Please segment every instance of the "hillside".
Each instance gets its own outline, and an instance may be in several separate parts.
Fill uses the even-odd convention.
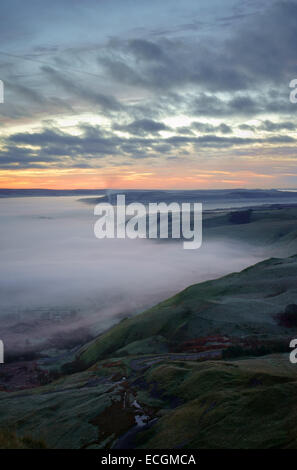
[[[295,398],[297,390],[297,377],[296,366],[289,363],[288,354],[277,354],[254,358],[198,361],[193,357],[180,354],[173,357],[159,356],[122,358],[121,360],[101,361],[86,371],[61,378],[55,382],[39,388],[15,393],[0,393],[1,427],[15,429],[20,439],[29,435],[33,447],[36,439],[43,441],[48,448],[116,448],[120,449],[141,447],[150,449],[199,448],[297,448],[297,433],[295,424],[297,416]],[[19,440],[14,444],[19,447]]]
[[[297,448],[295,395],[297,391],[297,368],[289,360],[289,341],[297,335],[297,255],[283,259],[272,258],[242,271],[214,280],[191,286],[170,299],[139,315],[123,321],[80,349],[72,362],[57,359],[56,363],[41,360],[35,365],[36,383],[27,387],[9,388],[9,370],[7,370],[7,381],[0,392],[0,429],[5,439],[10,436],[9,447],[42,446],[50,448],[116,448],[120,449],[131,448],[171,449],[179,448]],[[26,364],[20,364],[23,371]]]
[[[124,320],[104,334],[82,348],[77,356],[77,360],[88,366],[102,358],[126,354],[138,354],[154,352],[174,351],[179,350],[182,343],[201,337],[217,335],[238,338],[254,335],[260,335],[263,339],[271,337],[286,336],[291,335],[291,330],[285,326],[278,324],[277,315],[285,311],[286,306],[296,302],[297,292],[296,286],[297,268],[297,255],[284,259],[270,259],[248,268],[239,273],[234,273],[217,280],[204,282],[190,287],[175,296],[137,316]]]

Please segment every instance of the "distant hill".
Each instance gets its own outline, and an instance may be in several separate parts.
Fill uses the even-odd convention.
[[[54,197],[61,196],[72,196],[93,195],[98,195],[105,193],[105,190],[86,190],[82,189],[76,190],[66,190],[44,189],[0,189],[0,198],[15,197],[43,197],[56,196]]]
[[[228,190],[223,190],[106,190],[105,200],[93,198],[86,198],[82,201],[92,205],[100,202],[105,201],[116,205],[116,198],[117,194],[124,194],[126,197],[126,205],[135,202],[140,202],[144,204],[153,203],[164,202],[168,203],[173,202],[200,202],[204,204],[211,203],[217,203],[218,207],[222,204],[227,203],[231,206],[237,202],[241,202],[246,201],[246,205],[256,202],[262,201],[266,203],[283,202],[288,202],[297,203],[297,192],[291,191],[279,191],[275,189],[264,190],[252,189],[242,189]]]
[[[285,190],[269,189],[265,190],[257,189],[244,189],[202,190],[139,190],[115,189],[74,189],[70,190],[64,189],[50,189],[36,188],[18,189],[0,188],[0,197],[23,197],[78,196],[87,196],[106,195],[106,200],[112,203],[116,203],[116,194],[126,194],[126,203],[137,202],[145,203],[162,201],[163,202],[200,202],[225,200],[229,201],[254,200],[263,200],[272,202],[276,200],[282,201],[287,200],[292,202],[297,201],[297,192],[292,190]],[[92,204],[96,203],[96,198],[90,198],[83,201]]]

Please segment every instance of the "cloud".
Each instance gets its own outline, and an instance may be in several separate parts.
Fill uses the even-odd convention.
[[[115,130],[119,130],[131,133],[131,134],[140,135],[153,134],[157,134],[161,131],[171,130],[170,128],[163,123],[148,119],[143,119],[139,120],[136,120],[126,125],[121,125],[115,124],[114,127]]]
[[[213,93],[224,91],[234,92],[247,90],[263,84],[279,85],[283,80],[287,80],[296,73],[294,39],[297,34],[297,4],[292,1],[282,1],[272,5],[256,17],[247,15],[243,24],[226,38],[207,41],[202,37],[193,36],[189,39],[160,39],[153,41],[138,39],[131,40],[126,42],[113,40],[109,46],[109,56],[104,52],[99,57],[99,61],[105,68],[108,75],[117,82],[123,81],[132,85],[136,85],[157,91],[172,89],[193,85]],[[247,98],[234,102],[234,107],[251,106]]]
[[[204,133],[219,132],[223,134],[229,134],[233,132],[231,127],[224,123],[219,124],[221,125],[215,126],[210,124],[199,122],[196,121],[191,124],[191,128],[192,128],[199,131],[200,132]]]
[[[127,125],[116,126],[112,129],[108,130],[98,126],[93,126],[85,124],[80,126],[80,135],[75,135],[64,132],[54,127],[43,129],[39,131],[27,133],[25,132],[13,134],[2,141],[3,148],[0,152],[0,168],[19,168],[30,167],[47,163],[55,167],[102,167],[104,159],[109,158],[109,165],[116,159],[135,159],[154,158],[163,159],[163,153],[167,156],[176,156],[176,151],[184,155],[188,153],[191,148],[193,153],[198,149],[223,149],[270,145],[295,144],[295,137],[282,134],[269,134],[265,137],[242,137],[234,135],[231,127],[224,123],[215,126],[196,121],[192,123],[191,131],[200,131],[200,136],[193,132],[183,133],[177,132],[160,122],[144,120],[142,121],[134,121]],[[130,137],[123,137],[117,134],[117,130],[129,132]],[[159,134],[161,130],[168,130],[172,135],[165,137]]]
[[[264,120],[259,128],[266,131],[271,132],[283,130],[295,131],[296,129],[296,123],[290,121],[280,122],[274,122],[267,120]]]
[[[160,46],[150,41],[145,40],[141,39],[135,39],[130,41],[129,42],[129,47],[132,52],[139,60],[147,61],[151,62],[152,61],[161,61],[165,58],[162,50]]]
[[[0,168],[8,167],[18,168],[31,167],[36,164],[39,167],[41,163],[52,163],[59,167],[80,167],[91,166],[88,159],[95,159],[102,158],[108,155],[121,154],[122,152],[118,145],[122,142],[114,135],[107,135],[101,131],[100,127],[82,126],[82,135],[74,135],[63,132],[55,128],[46,128],[38,132],[24,133],[13,134],[3,141],[4,147],[0,152]],[[94,162],[94,166],[98,167],[98,163]]]
[[[166,22],[154,30],[134,28],[128,31],[117,29],[113,38],[106,34],[92,43],[78,37],[74,40],[66,27],[65,36],[70,43],[57,46],[57,39],[48,42],[43,37],[24,57],[8,54],[1,70],[7,83],[6,101],[1,107],[3,124],[17,120],[30,122],[39,123],[42,130],[31,132],[14,132],[9,138],[3,138],[0,164],[17,168],[27,165],[69,166],[73,165],[101,166],[104,159],[115,166],[120,158],[127,161],[142,158],[172,158],[179,150],[183,156],[200,149],[239,149],[244,146],[258,146],[259,153],[262,145],[275,146],[275,151],[280,153],[288,143],[286,152],[295,141],[293,134],[285,135],[296,129],[292,116],[295,109],[289,99],[289,81],[297,72],[294,43],[297,33],[297,3],[292,1],[278,1],[264,6],[261,11],[249,2],[236,9],[220,9],[210,23],[204,18],[191,17],[194,6],[186,5],[187,16],[171,27]],[[89,125],[85,127],[75,124],[78,133],[71,134],[58,128],[58,116],[73,115],[76,123],[86,113],[99,122],[104,116],[105,129]],[[247,130],[260,134],[250,137],[242,137],[238,130]],[[189,125],[173,125],[174,119],[181,124],[185,115]],[[41,121],[42,117],[54,123],[52,127]],[[260,125],[251,125],[249,121],[258,118]],[[85,11],[76,3],[77,11]]]
[[[89,88],[84,87],[76,80],[72,76],[72,79],[67,78],[61,73],[51,67],[46,66],[42,66],[41,69],[44,73],[48,75],[51,81],[52,81],[62,88],[66,92],[76,96],[76,98],[80,98],[98,106],[104,111],[119,111],[121,108],[121,104],[112,96],[100,93]]]
[[[244,123],[239,125],[238,128],[245,131],[257,132],[260,131],[270,132],[283,131],[295,131],[297,127],[296,121],[295,123],[294,120],[290,121],[283,121],[275,122],[268,120],[264,120],[258,125],[252,125]]]

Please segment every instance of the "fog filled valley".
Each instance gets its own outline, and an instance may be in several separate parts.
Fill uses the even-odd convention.
[[[231,224],[222,208],[253,206],[269,202],[278,203],[276,192],[265,192],[261,193],[250,191],[228,194],[223,191],[211,192],[174,192],[127,192],[127,202],[138,200],[191,201],[202,201],[204,211],[202,248],[195,250],[184,250],[181,242],[147,239],[96,239],[94,235],[94,203],[105,199],[93,199],[86,196],[79,198],[75,196],[0,198],[1,230],[1,246],[0,250],[1,270],[0,288],[1,292],[1,332],[5,340],[7,359],[42,351],[50,355],[56,354],[57,350],[68,349],[85,342],[124,318],[135,314],[167,298],[191,284],[215,278],[244,268],[270,256],[289,254],[276,243],[266,243],[265,235],[272,233],[270,229],[249,234],[246,224]],[[106,198],[114,204],[116,192],[106,192]],[[289,202],[294,201],[295,193],[286,193]],[[285,194],[280,192],[279,200],[283,202]]]
[[[0,318],[2,335],[5,339],[7,357],[46,349],[52,355],[56,349],[68,348],[83,342],[108,328],[124,317],[133,315],[163,300],[191,284],[221,276],[230,272],[237,271],[264,258],[263,247],[259,250],[253,243],[229,240],[224,234],[210,239],[204,238],[202,246],[199,250],[184,250],[180,242],[167,243],[146,239],[131,240],[127,239],[96,239],[93,231],[96,218],[93,212],[93,206],[74,196],[50,197],[6,198],[0,199],[1,229],[1,246],[0,250],[1,268],[1,307]]]
[[[0,447],[36,448],[129,449],[254,448],[297,447],[297,433],[291,425],[297,418],[295,399],[297,385],[296,366],[289,361],[289,345],[297,330],[297,192],[240,190],[236,191],[126,192],[127,202],[203,202],[203,239],[201,249],[184,250],[182,241],[159,239],[97,239],[94,234],[94,205],[101,201],[115,204],[116,192],[68,195],[20,194],[0,198],[1,236],[0,258],[1,264],[1,337],[5,346],[5,361],[0,372]],[[241,433],[225,431],[240,426]]]

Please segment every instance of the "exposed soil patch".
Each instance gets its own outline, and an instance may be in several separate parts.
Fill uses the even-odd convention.
[[[8,392],[20,390],[33,388],[49,383],[51,380],[50,374],[48,372],[41,370],[35,362],[19,362],[15,363],[7,364],[2,365],[0,372],[0,389]]]
[[[123,400],[119,401],[115,401],[108,407],[99,415],[89,422],[98,427],[99,441],[101,441],[107,438],[112,435],[118,437],[128,431],[135,424],[134,411],[133,409],[125,408],[123,406]]]
[[[288,328],[296,328],[297,326],[297,304],[292,304],[288,305],[283,313],[278,313],[280,314],[276,315],[276,319],[279,325]]]

